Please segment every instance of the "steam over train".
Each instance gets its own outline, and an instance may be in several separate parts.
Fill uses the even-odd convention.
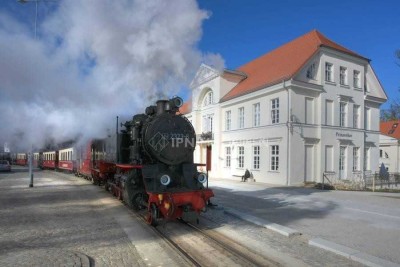
[[[147,107],[144,114],[134,115],[132,119],[121,125],[125,128],[118,133],[103,139],[91,140],[84,148],[72,147],[59,150],[42,152],[35,156],[40,167],[44,169],[54,169],[71,171],[78,175],[92,180],[94,184],[103,185],[107,191],[111,191],[118,199],[122,200],[133,209],[147,209],[146,217],[149,224],[156,226],[160,220],[182,218],[186,220],[198,220],[199,213],[205,210],[214,194],[206,185],[208,176],[197,169],[203,164],[195,164],[192,159],[196,143],[196,137],[194,129],[190,122],[178,112],[183,102],[181,98],[175,97],[169,100],[158,100],[154,106]]]

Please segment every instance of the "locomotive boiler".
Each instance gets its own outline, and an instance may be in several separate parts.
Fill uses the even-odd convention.
[[[125,128],[119,136],[118,147],[119,163],[115,164],[116,174],[108,180],[106,187],[113,191],[131,207],[135,209],[147,208],[147,222],[155,226],[159,220],[180,218],[187,219],[197,219],[200,212],[205,210],[210,198],[214,196],[212,191],[205,186],[208,177],[205,173],[198,171],[199,164],[193,163],[193,155],[196,144],[196,135],[192,124],[182,115],[178,113],[179,109],[183,102],[181,98],[175,97],[169,100],[158,100],[155,105],[147,107],[144,114],[138,114],[123,124]]]

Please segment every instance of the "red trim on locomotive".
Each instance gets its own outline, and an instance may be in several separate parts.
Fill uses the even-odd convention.
[[[210,198],[215,196],[211,189],[204,189],[188,192],[180,192],[152,193],[148,192],[149,199],[148,206],[148,215],[147,219],[148,223],[152,224],[152,213],[151,209],[152,205],[156,206],[159,212],[159,219],[163,218],[170,220],[176,219],[182,217],[185,211],[193,211],[199,214],[204,210]]]
[[[134,169],[141,169],[144,167],[141,165],[137,165],[121,164],[116,164],[116,167],[124,171],[128,171]]]

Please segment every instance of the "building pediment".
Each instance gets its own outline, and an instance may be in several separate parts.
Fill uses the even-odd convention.
[[[207,65],[203,64],[202,64],[196,74],[189,87],[193,89],[219,76],[220,74],[220,72]]]

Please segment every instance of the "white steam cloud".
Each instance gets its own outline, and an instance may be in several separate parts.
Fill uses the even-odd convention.
[[[141,112],[159,97],[170,97],[189,84],[201,61],[209,61],[222,69],[224,60],[218,55],[200,52],[196,46],[202,35],[202,22],[210,16],[206,11],[200,10],[195,0],[121,0],[117,1],[107,0],[66,0],[59,2],[56,9],[38,25],[38,38],[34,39],[32,32],[32,25],[23,24],[0,9],[0,143],[8,142],[12,148],[19,150],[27,150],[31,144],[38,148],[42,147],[48,139],[53,139],[57,142],[66,141],[79,136],[81,140],[104,136],[108,129],[114,131],[116,115],[126,119],[136,113]]]

